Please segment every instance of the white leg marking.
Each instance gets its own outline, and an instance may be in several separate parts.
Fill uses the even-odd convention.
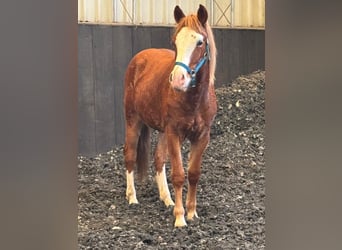
[[[167,180],[165,172],[165,164],[164,164],[161,172],[156,174],[156,181],[158,186],[160,197],[161,200],[164,201],[164,202],[167,207],[174,204],[173,200],[171,198],[170,193],[168,187]]]
[[[136,193],[134,183],[134,177],[133,170],[130,174],[127,170],[126,172],[126,176],[127,186],[126,193],[126,197],[129,202],[129,204],[138,203],[136,196]]]
[[[182,227],[187,226],[187,224],[185,220],[184,215],[183,215],[176,217],[176,218],[174,226],[177,227]]]
[[[193,220],[194,218],[198,218],[198,216],[196,210],[192,211],[189,212],[188,210],[187,219],[189,220]]]

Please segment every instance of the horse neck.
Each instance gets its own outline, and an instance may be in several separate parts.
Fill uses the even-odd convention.
[[[202,68],[198,73],[198,77],[196,77],[197,82],[195,87],[190,87],[190,88],[186,93],[187,104],[188,102],[194,111],[195,110],[199,108],[201,104],[205,104],[206,103],[208,98],[209,84],[209,64],[205,64]]]

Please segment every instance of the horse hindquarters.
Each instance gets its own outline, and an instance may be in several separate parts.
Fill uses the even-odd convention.
[[[150,128],[142,122],[135,108],[134,102],[135,88],[135,82],[137,71],[137,65],[134,57],[127,68],[125,79],[124,105],[125,111],[125,141],[124,152],[126,171],[126,183],[127,181],[126,197],[130,204],[133,203],[138,203],[134,185],[134,168],[137,163],[137,171],[139,179],[142,179],[146,176],[148,167],[149,160],[150,138]]]

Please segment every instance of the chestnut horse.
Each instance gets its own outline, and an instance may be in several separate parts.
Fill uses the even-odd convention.
[[[140,52],[132,59],[128,66],[125,77],[124,96],[124,102],[126,125],[124,154],[125,158],[127,185],[126,194],[129,204],[138,203],[135,190],[133,171],[136,163],[138,176],[143,176],[147,174],[150,139],[150,127],[159,131],[159,138],[155,153],[156,180],[159,191],[160,198],[167,206],[174,205],[175,227],[187,226],[184,216],[185,212],[182,200],[182,191],[185,178],[181,154],[181,144],[186,138],[190,141],[191,147],[188,170],[188,191],[186,201],[187,219],[191,220],[197,216],[196,207],[196,198],[197,186],[201,171],[202,156],[209,141],[211,125],[216,114],[217,108],[214,86],[214,76],[216,60],[216,49],[212,31],[207,22],[208,18],[208,13],[205,7],[200,5],[196,15],[185,16],[179,5],[174,8],[174,15],[177,25],[172,40],[176,51],[164,49],[147,49]],[[175,196],[175,204],[170,196],[165,171],[165,163],[170,158],[171,168],[171,178]]]

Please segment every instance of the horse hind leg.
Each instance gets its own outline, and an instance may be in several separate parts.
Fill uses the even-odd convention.
[[[137,124],[135,124],[131,126],[126,126],[125,144],[124,149],[124,154],[126,170],[126,184],[127,182],[126,191],[126,197],[129,202],[129,204],[133,204],[138,203],[138,201],[136,197],[136,194],[134,182],[134,167],[136,163],[137,153],[137,147],[139,136],[140,126]]]
[[[154,157],[156,170],[156,176],[155,176],[159,192],[160,198],[164,203],[167,207],[175,205],[170,195],[170,192],[168,186],[166,175],[165,167],[165,163],[167,159],[167,145],[166,138],[164,134],[165,133],[160,133],[158,143],[156,148]]]

